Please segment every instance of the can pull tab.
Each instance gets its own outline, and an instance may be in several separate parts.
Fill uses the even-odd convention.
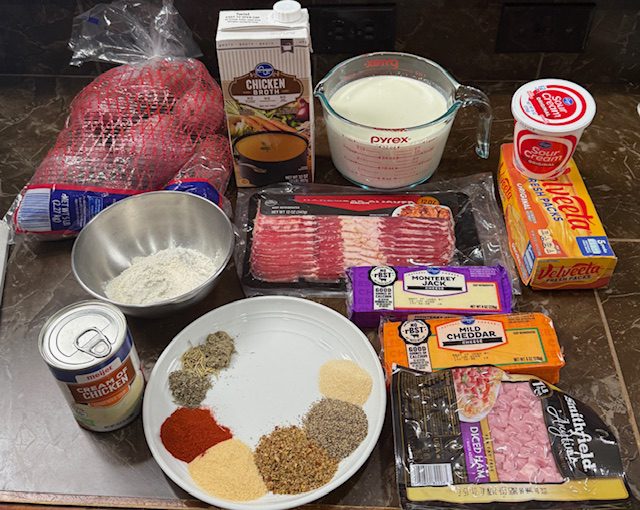
[[[74,346],[79,350],[98,358],[102,358],[108,356],[111,351],[111,346],[106,336],[97,327],[90,327],[77,336],[74,342]]]

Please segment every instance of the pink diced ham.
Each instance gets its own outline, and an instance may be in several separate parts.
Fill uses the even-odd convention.
[[[503,383],[498,398],[487,417],[491,434],[498,478],[502,482],[559,483],[564,480],[557,467],[552,453],[539,399],[532,392],[528,383]]]

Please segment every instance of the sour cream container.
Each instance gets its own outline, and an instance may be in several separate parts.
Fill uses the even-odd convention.
[[[86,429],[100,432],[111,431],[124,426],[136,418],[141,408],[144,380],[136,350],[123,313],[116,307],[100,301],[83,301],[63,308],[49,318],[40,333],[39,344],[41,355],[56,379],[78,423]]]
[[[527,83],[518,89],[512,99],[511,108],[515,120],[514,137],[514,167],[527,177],[540,180],[555,179],[564,173],[584,130],[592,121],[596,111],[595,101],[588,91],[574,83],[559,79],[542,79]]]

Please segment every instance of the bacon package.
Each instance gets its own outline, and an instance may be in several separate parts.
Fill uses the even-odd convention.
[[[378,327],[381,317],[403,319],[412,314],[420,313],[453,314],[461,315],[507,313],[511,312],[512,296],[511,284],[506,270],[502,266],[436,267],[415,266],[411,267],[385,266],[361,266],[349,268],[347,272],[348,279],[347,316],[360,327]]]
[[[480,202],[480,192],[489,193],[484,186],[471,191],[451,191],[445,186],[438,190],[420,188],[405,192],[383,193],[317,184],[302,185],[284,184],[261,189],[239,192],[236,221],[241,234],[236,253],[236,262],[246,294],[283,293],[298,295],[344,295],[346,291],[346,272],[350,267],[367,265],[402,266],[479,266],[493,261],[505,263],[500,247],[504,230],[489,221],[475,221],[484,210],[489,208],[488,217],[493,219],[500,212],[495,201],[483,200],[480,211],[474,202]],[[480,175],[481,183],[488,184],[490,177]]]
[[[501,315],[456,317],[433,317],[414,315],[403,321],[385,320],[380,324],[379,332],[384,366],[389,380],[396,365],[428,372],[451,368],[476,365],[494,365],[509,373],[534,375],[552,383],[560,381],[560,371],[565,362],[552,321],[546,315],[539,313],[513,313]]]
[[[601,507],[604,502],[619,502],[629,498],[617,441],[612,431],[591,408],[549,383],[530,375],[510,375],[493,366],[474,366],[426,373],[399,367],[393,373],[391,391],[397,481],[402,508],[414,510],[433,508],[434,502],[458,505],[477,503],[507,503],[536,501],[555,502],[552,508],[577,508],[568,502],[581,502],[580,508],[590,505]]]

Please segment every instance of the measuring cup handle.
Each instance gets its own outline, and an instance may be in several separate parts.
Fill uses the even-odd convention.
[[[456,99],[462,102],[462,107],[473,106],[477,108],[479,113],[478,127],[476,135],[476,152],[479,157],[486,159],[489,157],[489,151],[491,124],[493,119],[492,110],[489,100],[486,94],[477,88],[461,85],[456,90]]]

